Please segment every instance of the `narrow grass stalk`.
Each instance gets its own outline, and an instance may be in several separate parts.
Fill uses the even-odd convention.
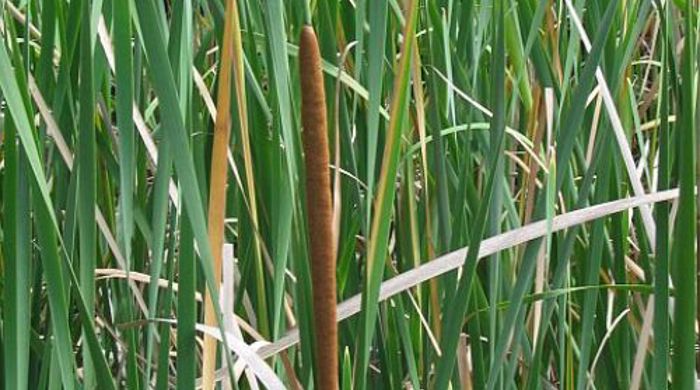
[[[655,389],[663,390],[668,388],[669,344],[669,231],[669,214],[670,208],[668,202],[662,202],[655,207],[657,232],[655,252],[654,299],[654,351],[652,383]],[[659,71],[661,76],[660,85],[660,123],[658,139],[659,170],[657,190],[663,190],[669,188],[670,182],[670,163],[669,159],[670,145],[670,125],[668,119],[670,102],[669,97],[669,90],[671,86],[670,72],[668,68],[670,51],[668,43],[670,7],[668,3],[662,7],[659,0],[659,11],[661,22],[663,44],[661,65],[666,67]]]
[[[133,72],[131,38],[131,6],[129,2],[113,2],[114,20],[114,39],[116,55],[115,76],[118,86],[115,96],[115,108],[119,133],[119,156],[120,166],[119,185],[121,192],[118,200],[119,222],[120,229],[118,233],[119,242],[124,258],[126,266],[126,273],[130,272],[132,264],[132,244],[134,233],[134,202],[135,144],[134,127],[131,119],[133,95]],[[139,388],[138,371],[136,367],[136,330],[127,330],[125,334],[129,344],[129,358],[128,375],[130,387]],[[150,376],[150,370],[153,326],[149,326],[147,333],[147,367],[145,377],[147,381]],[[130,321],[135,320],[132,308],[132,299],[122,298],[126,313],[125,320]]]
[[[695,25],[693,21],[698,16],[693,1],[688,0],[683,11],[685,17],[684,40],[681,72],[683,83],[681,91],[679,134],[679,183],[680,191],[678,213],[675,228],[676,236],[674,262],[674,282],[676,299],[674,309],[673,351],[672,378],[674,388],[683,389],[691,389],[696,387],[696,343],[695,322],[697,306],[696,285],[697,281],[696,236],[697,223],[695,186],[696,174],[696,124],[695,120],[696,78],[697,59],[695,55]]]
[[[187,390],[194,386],[197,369],[194,359],[196,355],[196,340],[195,325],[197,316],[196,312],[197,308],[195,298],[197,270],[194,250],[192,229],[186,219],[182,218],[179,225],[180,229],[180,235],[178,263],[179,279],[179,290],[177,303],[178,319],[177,348],[179,352],[177,358],[177,390]]]
[[[95,204],[97,187],[96,182],[96,157],[94,115],[94,89],[93,56],[94,50],[91,20],[92,1],[88,0],[82,0],[82,7],[80,41],[80,107],[78,149],[78,203],[80,274],[80,287],[86,300],[89,315],[94,317],[95,288],[94,271],[96,267],[96,247]],[[89,388],[96,386],[97,382],[92,361],[87,344],[83,344],[82,355],[84,362],[84,384]]]
[[[331,390],[338,388],[338,365],[336,307],[336,270],[334,241],[332,231],[332,218],[333,210],[330,189],[330,176],[325,93],[318,42],[313,27],[305,24],[300,33],[299,55],[302,120],[303,131],[302,136],[305,160],[307,221],[310,247],[316,361],[315,377],[318,388]]]
[[[4,327],[4,387],[21,389],[28,387],[30,330],[26,325],[30,320],[30,291],[31,287],[30,274],[31,261],[30,254],[30,195],[26,163],[20,160],[21,155],[17,148],[14,127],[7,118],[4,136],[5,148],[4,160],[5,166],[3,185],[5,203],[3,213],[5,220],[3,224],[4,232],[3,248],[4,276],[3,300],[7,308],[3,313]]]
[[[221,57],[221,65],[218,82],[217,111],[212,149],[208,217],[208,229],[209,241],[213,257],[214,289],[218,289],[221,278],[222,268],[222,254],[224,239],[224,220],[226,212],[227,157],[231,125],[231,69],[232,65],[233,37],[232,30],[235,1],[229,0],[226,4],[225,19]],[[216,364],[217,341],[212,337],[205,335],[204,339],[203,362],[203,386],[205,390],[213,389],[215,384],[214,375]],[[211,293],[207,293],[205,297],[205,324],[211,326],[216,325],[217,318],[213,305],[219,303],[213,301]]]

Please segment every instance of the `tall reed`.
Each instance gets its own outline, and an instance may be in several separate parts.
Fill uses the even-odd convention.
[[[674,388],[685,389],[697,388],[696,357],[696,347],[697,337],[695,321],[697,306],[697,263],[696,234],[697,224],[696,195],[696,140],[697,124],[695,120],[696,108],[697,75],[696,38],[695,31],[697,27],[694,22],[697,17],[697,10],[690,0],[686,0],[682,11],[685,17],[684,22],[683,52],[681,60],[681,77],[685,85],[680,91],[679,157],[678,168],[680,194],[676,224],[676,234],[673,274],[675,293],[672,374]]]
[[[224,239],[224,220],[226,209],[227,155],[230,135],[231,121],[230,103],[231,91],[231,77],[233,42],[233,21],[235,1],[229,0],[226,3],[226,15],[221,56],[221,69],[218,80],[217,113],[215,124],[214,141],[212,146],[211,169],[208,216],[208,234],[214,262],[213,266],[215,283],[217,284],[214,288],[218,289],[221,278],[222,268],[222,254]],[[212,337],[204,336],[203,363],[203,383],[205,390],[213,389],[215,384],[214,377],[216,363],[217,341]],[[212,294],[207,293],[205,297],[205,324],[212,326],[216,325],[217,318],[213,305],[219,303],[212,300]]]

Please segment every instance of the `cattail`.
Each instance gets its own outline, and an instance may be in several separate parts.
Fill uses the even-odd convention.
[[[334,241],[332,233],[332,205],[330,187],[329,156],[327,134],[326,103],[318,42],[313,27],[306,25],[301,30],[299,50],[302,105],[303,142],[305,155],[307,219],[310,243],[314,320],[317,368],[316,381],[318,388],[325,390],[338,389],[337,358],[336,287],[336,270]]]

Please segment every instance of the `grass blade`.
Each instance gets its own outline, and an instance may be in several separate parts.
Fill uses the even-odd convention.
[[[688,1],[683,11],[685,15],[684,44],[681,71],[683,82],[681,92],[679,134],[679,154],[678,158],[680,191],[678,213],[675,228],[676,232],[673,279],[676,292],[674,311],[672,378],[674,388],[692,388],[696,386],[695,351],[695,322],[697,301],[696,290],[697,277],[696,248],[696,203],[695,190],[696,168],[696,127],[695,114],[697,94],[697,63],[694,19],[698,17],[692,1]]]

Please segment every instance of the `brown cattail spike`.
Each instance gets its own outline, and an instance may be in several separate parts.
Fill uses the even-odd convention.
[[[332,233],[332,209],[327,131],[326,104],[320,54],[316,35],[312,26],[304,26],[301,31],[299,50],[302,105],[303,144],[305,153],[307,218],[310,244],[315,335],[316,341],[316,382],[319,389],[329,390],[338,389],[338,374],[336,306],[336,270],[334,241]]]

